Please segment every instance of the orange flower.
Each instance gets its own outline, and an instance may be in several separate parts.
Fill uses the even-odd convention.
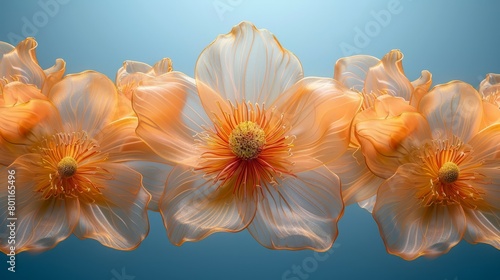
[[[0,42],[0,136],[8,140],[13,140],[22,138],[24,133],[34,126],[42,116],[44,112],[43,110],[37,110],[36,101],[29,104],[25,103],[32,99],[47,100],[46,96],[52,86],[62,78],[65,70],[65,62],[61,59],[57,59],[55,65],[48,69],[44,70],[38,65],[35,51],[37,44],[33,38],[27,38],[19,43],[15,48],[11,45],[4,42]],[[18,114],[6,112],[13,110]],[[7,118],[7,116],[13,116],[14,118]]]
[[[244,22],[234,27],[229,34],[220,36],[202,52],[195,68],[196,81],[178,72],[167,73],[160,79],[146,81],[136,89],[133,98],[133,106],[139,118],[138,134],[169,163],[178,164],[168,176],[164,196],[160,202],[160,210],[171,242],[178,245],[186,241],[197,241],[215,232],[236,232],[247,228],[257,241],[268,248],[279,249],[310,249],[324,251],[331,247],[337,235],[337,222],[343,212],[339,179],[323,164],[340,156],[347,149],[350,123],[361,102],[360,96],[348,90],[331,78],[304,78],[298,58],[282,47],[269,31],[256,29],[252,24]]]
[[[92,238],[107,246],[117,249],[128,250],[135,248],[147,235],[149,228],[147,213],[147,205],[151,197],[141,184],[142,175],[123,164],[135,160],[147,160],[148,156],[142,149],[145,145],[135,134],[137,119],[132,117],[113,120],[114,112],[117,108],[118,97],[114,84],[102,74],[90,71],[67,76],[53,87],[49,93],[48,100],[30,100],[26,104],[37,103],[36,109],[50,112],[19,141],[0,146],[2,150],[8,150],[11,164],[0,168],[0,174],[7,174],[8,169],[15,172],[15,192],[17,225],[15,251],[40,251],[50,249],[73,233],[80,238]],[[9,222],[7,183],[5,178],[0,183],[0,225],[4,229]],[[9,245],[3,237],[0,242],[1,252],[9,252]],[[30,114],[26,111],[17,113],[23,119],[22,114]]]
[[[472,243],[486,243],[500,249],[500,155],[500,124],[494,124],[484,127],[483,116],[485,112],[481,97],[476,90],[466,83],[455,81],[437,86],[421,99],[417,112],[404,113],[399,116],[380,120],[367,120],[356,125],[356,133],[368,166],[374,173],[382,177],[392,174],[379,188],[373,213],[388,251],[410,261],[422,255],[429,256],[437,256],[446,253],[463,238]],[[496,115],[500,114],[498,107]]]
[[[360,122],[371,119],[383,119],[401,114],[406,111],[414,111],[421,99],[428,91],[432,83],[431,74],[427,71],[423,71],[420,78],[411,83],[405,75],[402,64],[403,54],[398,50],[392,50],[380,60],[374,57],[365,55],[358,55],[339,59],[335,66],[334,78],[348,87],[362,94],[364,101],[361,110],[356,116],[351,127]],[[387,177],[377,177],[369,170],[360,151],[360,145],[351,129],[351,142],[348,150],[337,160],[327,165],[338,174],[342,182],[343,197],[346,205],[358,202],[360,206],[371,212],[376,199],[376,193],[379,186]]]

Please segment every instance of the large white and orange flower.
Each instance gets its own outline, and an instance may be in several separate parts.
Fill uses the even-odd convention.
[[[368,166],[377,175],[388,178],[379,188],[373,214],[388,251],[410,261],[421,256],[436,256],[446,253],[463,238],[471,243],[486,243],[500,249],[500,123],[485,123],[483,114],[500,119],[500,109],[486,111],[480,95],[473,87],[463,82],[454,81],[443,85],[438,85],[422,98],[416,112],[403,113],[399,116],[383,119],[362,121],[356,125],[356,133]]]
[[[44,112],[36,125],[28,129],[23,138],[11,139],[0,146],[3,161],[10,165],[0,167],[0,173],[15,172],[15,217],[8,210],[8,179],[0,181],[0,227],[5,228],[11,218],[17,218],[15,252],[49,250],[73,233],[80,238],[90,238],[98,240],[103,245],[122,250],[129,250],[137,247],[149,231],[147,212],[147,205],[151,196],[143,187],[141,174],[124,164],[136,160],[148,160],[147,147],[135,134],[138,119],[134,117],[114,119],[115,112],[118,108],[118,95],[114,84],[104,75],[89,71],[78,74],[69,75],[53,86],[48,95],[48,100],[31,100],[25,103],[40,112]],[[17,117],[24,119],[32,113],[28,110],[16,110],[7,110],[8,118],[13,119]],[[11,250],[5,235],[0,240],[0,250],[7,253]],[[2,236],[7,231],[1,230]]]
[[[197,61],[194,80],[179,72],[169,72],[160,79],[146,81],[133,94],[133,106],[139,118],[137,133],[159,154],[168,162],[177,165],[169,175],[160,207],[169,238],[174,244],[179,245],[186,241],[197,241],[215,232],[236,232],[247,228],[257,241],[268,248],[279,249],[311,249],[322,251],[329,249],[337,236],[337,223],[343,212],[339,178],[323,164],[340,156],[349,144],[350,124],[361,103],[360,95],[350,91],[331,78],[304,78],[299,60],[291,53],[283,48],[269,31],[256,29],[252,24],[244,22],[233,28],[230,33],[220,36],[204,50]]]
[[[383,119],[399,115],[406,111],[414,111],[421,99],[428,91],[432,83],[431,73],[426,70],[422,71],[420,78],[412,82],[405,75],[402,64],[403,54],[398,50],[391,50],[380,60],[374,57],[366,55],[358,55],[342,58],[337,61],[335,67],[334,78],[349,88],[360,93],[363,97],[363,105],[353,121],[352,127],[360,122],[371,119]],[[346,205],[356,203],[371,212],[376,199],[376,193],[379,186],[387,177],[379,177],[373,174],[366,165],[365,160],[360,150],[360,144],[354,136],[354,129],[352,129],[351,142],[347,151],[337,160],[327,165],[341,177],[343,197]],[[385,98],[387,97],[399,97],[397,98]]]

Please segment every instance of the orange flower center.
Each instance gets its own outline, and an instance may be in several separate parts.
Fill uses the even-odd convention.
[[[244,160],[254,159],[259,155],[262,150],[265,143],[266,143],[265,134],[264,130],[260,126],[254,122],[250,121],[245,121],[238,124],[232,131],[229,136],[229,145],[233,153],[238,157]]]
[[[446,140],[435,140],[426,144],[417,151],[421,154],[418,157],[422,160],[421,165],[425,169],[426,176],[430,175],[432,179],[429,181],[427,186],[420,187],[417,192],[417,196],[422,202],[424,206],[445,205],[459,204],[465,207],[474,209],[482,205],[484,192],[471,185],[471,181],[483,180],[483,176],[474,172],[475,167],[481,165],[479,163],[475,165],[470,163],[472,150],[470,146],[463,144],[457,137],[450,141]],[[465,165],[463,170],[458,166]]]
[[[438,172],[438,177],[440,182],[444,184],[447,184],[455,182],[459,177],[459,170],[460,172],[458,165],[452,162],[445,162],[441,167]]]
[[[32,148],[34,153],[37,153],[40,157],[41,161],[35,164],[32,169],[34,173],[35,191],[42,193],[42,198],[47,199],[53,197],[60,198],[77,197],[84,200],[90,201],[94,201],[97,195],[101,193],[100,189],[102,180],[110,179],[109,172],[101,167],[103,162],[107,159],[107,155],[99,152],[99,146],[95,140],[88,137],[84,131],[72,133],[59,133],[43,139]]]
[[[283,115],[277,115],[274,109],[267,110],[257,104],[253,105],[243,102],[232,107],[230,112],[226,112],[221,109],[221,114],[216,115],[213,129],[208,129],[199,135],[198,148],[202,153],[196,170],[204,171],[206,178],[212,179],[213,184],[219,184],[217,188],[233,188],[233,193],[243,197],[253,194],[256,189],[276,184],[276,178],[281,176],[285,173],[290,175],[293,164],[289,159],[294,138],[287,135],[289,128],[284,121]]]

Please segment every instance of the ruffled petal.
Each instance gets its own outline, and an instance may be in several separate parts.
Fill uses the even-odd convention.
[[[240,103],[244,100],[254,103],[262,103],[271,104],[283,92],[303,77],[302,67],[297,57],[289,51],[284,49],[270,32],[264,29],[258,29],[250,23],[242,22],[234,27],[227,35],[221,35],[202,52],[196,64],[195,73],[196,81],[204,84],[214,91],[221,95],[224,100],[229,100],[234,103]],[[205,90],[204,86],[199,88],[200,92]]]
[[[3,93],[0,96],[3,99],[0,103],[0,107],[7,107],[14,106],[18,104],[27,102],[32,99],[47,100],[47,97],[41,93],[40,89],[39,89],[33,85],[24,84],[20,82],[15,81],[7,84],[3,89]]]
[[[461,240],[465,230],[465,217],[461,205],[451,205],[445,206],[439,205],[423,206],[416,193],[419,189],[428,187],[430,179],[419,164],[405,164],[398,169],[396,174],[381,185],[377,195],[377,200],[373,212],[373,216],[378,226],[388,252],[399,256],[406,260],[412,260],[422,255],[432,257],[438,256],[446,253]]]
[[[79,223],[75,228],[75,235],[81,239],[90,238],[98,241],[105,246],[121,250],[131,250],[137,247],[140,243],[147,235],[149,231],[149,224],[147,212],[147,205],[150,199],[150,195],[142,186],[140,174],[124,165],[119,164],[107,163],[104,168],[112,173],[113,178],[106,181],[104,188],[101,189],[102,197],[93,203],[89,202],[81,202]]]
[[[425,70],[420,73],[421,74],[420,78],[414,81],[412,81],[412,85],[414,89],[412,95],[411,94],[410,104],[416,108],[420,107],[419,106],[420,101],[425,94],[427,94],[432,84],[432,75],[429,71]]]
[[[211,123],[201,106],[193,80],[187,76],[179,72],[173,72],[160,76],[162,77],[157,79],[146,81],[143,85],[137,88],[133,98],[133,107],[138,117],[139,121],[137,129],[137,134],[157,153],[170,163],[179,163],[193,165],[199,156],[195,148],[195,135],[204,130],[203,127],[209,127]]]
[[[360,107],[362,99],[360,95],[347,89],[335,80],[326,78],[304,78],[280,97],[275,104],[277,111],[283,113],[286,121],[291,127],[289,134],[295,136],[292,159],[295,163],[295,172],[305,171],[336,159],[345,152],[349,144],[350,126],[354,116]],[[305,163],[308,158],[316,159],[316,163],[309,161],[310,165]]]
[[[140,173],[143,177],[142,183],[146,189],[151,195],[151,200],[148,205],[148,209],[153,211],[160,212],[159,203],[164,193],[166,180],[168,176],[174,167],[170,165],[160,163],[145,161],[133,161],[131,162],[125,162],[126,165]]]
[[[475,211],[470,209],[466,209],[465,213],[467,221],[467,229],[465,234],[464,239],[470,243],[474,244],[479,243],[485,243],[495,247],[500,250],[500,208],[495,209],[490,211]]]
[[[370,68],[378,64],[380,60],[376,57],[365,55],[357,55],[353,56],[341,58],[336,62],[334,70],[334,79],[338,81],[348,88],[362,93],[364,87],[365,79]]]
[[[65,239],[71,234],[78,219],[79,205],[77,199],[44,199],[39,192],[35,192],[35,183],[33,179],[37,172],[41,168],[36,168],[36,163],[40,161],[39,156],[34,154],[27,154],[18,158],[11,166],[5,167],[0,167],[0,171],[2,175],[0,197],[0,224],[2,231],[0,242],[1,251],[7,253],[10,251],[7,236],[10,232],[5,230],[12,221],[8,219],[13,217],[17,218],[16,223],[15,241],[16,253],[24,251],[42,251],[50,249],[54,247],[61,241]],[[9,198],[8,195],[8,170],[14,170],[15,190],[15,216],[11,216],[9,212],[8,205]]]
[[[258,209],[253,222],[248,226],[248,230],[257,241],[264,246],[271,249],[286,249],[290,250],[311,249],[317,251],[325,251],[331,248],[338,234],[337,223],[342,216],[344,207],[341,195],[339,178],[324,166],[313,170],[297,174],[296,177],[287,177],[277,181],[277,185],[262,188],[262,196],[259,200]]]
[[[390,178],[400,165],[407,162],[411,151],[415,148],[420,146],[426,141],[432,139],[431,132],[426,120],[419,113],[404,113],[398,117],[382,120],[370,120],[358,123],[356,126],[356,135],[359,142],[368,167],[376,175],[383,178]]]
[[[100,73],[92,71],[88,71],[67,76],[53,87],[49,94],[49,98],[59,110],[62,119],[65,125],[65,131],[86,131],[91,138],[100,131],[102,127],[111,121],[117,107],[117,94],[115,86],[106,76]]]
[[[167,179],[166,188],[164,196],[160,203],[160,211],[162,215],[169,239],[174,244],[179,246],[188,241],[198,241],[216,232],[237,232],[243,230],[252,220],[255,214],[256,208],[256,198],[249,197],[243,200],[239,200],[231,187],[219,188],[219,184],[206,179],[202,173],[192,171],[191,168],[176,166]]]
[[[42,94],[46,95],[47,96],[54,85],[61,80],[64,74],[65,70],[66,63],[63,59],[58,58],[56,61],[55,65],[49,68],[44,70],[44,72],[46,77],[42,87]]]
[[[480,83],[479,92],[481,94],[485,100],[487,100],[498,107],[500,107],[500,74],[489,73],[484,80]]]
[[[459,137],[461,141],[466,142],[474,135],[478,132],[482,121],[483,111],[481,98],[476,90],[468,84],[458,81],[453,81],[446,84],[436,86],[427,94],[422,98],[418,108],[427,120],[432,130],[434,139],[451,139],[455,136]]]
[[[378,64],[370,68],[366,76],[364,87],[364,92],[367,94],[378,96],[385,94],[404,98],[405,100],[410,101],[411,95],[413,91],[413,87],[410,81],[406,77],[402,65],[403,54],[398,50],[392,50],[384,56]]]
[[[36,51],[37,43],[34,38],[27,38],[19,43],[16,48],[7,53],[4,53],[0,60],[0,77],[3,77],[9,81],[20,81],[27,84],[32,84],[41,89],[45,78],[45,73],[39,65],[36,56]]]
[[[361,152],[358,148],[353,148],[351,147],[338,159],[328,164],[327,167],[336,174],[338,175],[342,184],[342,196],[346,205],[346,206],[354,203],[363,201],[376,195],[378,188],[384,181],[383,179],[376,176],[369,170],[365,162],[365,160]]]

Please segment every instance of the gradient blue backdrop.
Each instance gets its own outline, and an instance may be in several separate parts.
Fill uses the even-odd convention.
[[[192,76],[196,60],[201,51],[219,34],[229,32],[232,26],[243,20],[251,21],[259,28],[265,28],[274,33],[283,45],[299,57],[308,76],[333,76],[333,64],[338,58],[351,54],[341,47],[350,45],[362,53],[380,57],[390,50],[398,48],[405,54],[404,65],[408,78],[417,79],[422,69],[432,71],[434,85],[456,79],[466,81],[477,87],[481,79],[489,72],[500,73],[499,35],[500,17],[500,1],[412,1],[408,0],[358,1],[254,1],[247,0],[163,1],[96,1],[62,0],[18,1],[2,1],[0,16],[0,40],[16,44],[20,37],[33,36],[38,40],[37,56],[44,69],[51,66],[56,58],[62,57],[67,63],[67,74],[93,69],[104,73],[114,80],[116,71],[124,60],[137,60],[152,64],[164,57],[171,57],[175,69]],[[39,254],[22,253],[18,255],[16,274],[7,272],[6,256],[0,256],[0,279],[117,279],[350,279],[499,279],[500,252],[488,245],[472,245],[462,242],[445,255],[435,259],[422,258],[409,262],[387,253],[371,215],[355,206],[348,206],[339,225],[340,234],[331,253],[315,255],[312,251],[274,251],[263,248],[245,231],[237,234],[215,234],[200,242],[176,247],[169,243],[159,213],[150,213],[151,233],[136,250],[128,252],[114,251],[93,240],[80,240],[72,236],[52,250]],[[382,18],[381,10],[387,10],[392,17]],[[57,7],[44,8],[48,2],[57,3]],[[293,274],[293,267],[301,268],[301,274]],[[361,32],[368,36],[363,42]]]

